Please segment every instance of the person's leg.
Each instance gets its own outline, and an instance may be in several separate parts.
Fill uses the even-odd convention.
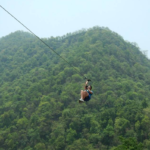
[[[89,95],[87,91],[85,91],[81,90],[81,99],[83,99],[84,101],[85,97],[87,97]]]
[[[83,90],[82,89],[80,93],[81,97],[80,99],[82,99],[82,94]]]

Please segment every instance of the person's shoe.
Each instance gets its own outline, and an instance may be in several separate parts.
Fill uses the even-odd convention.
[[[84,100],[80,98],[79,101],[84,102]]]

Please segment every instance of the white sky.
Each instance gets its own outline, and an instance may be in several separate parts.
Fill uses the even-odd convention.
[[[10,12],[13,15],[30,29],[38,36],[47,38],[53,36],[61,36],[65,34],[79,30],[83,28],[91,28],[94,26],[102,26],[107,27],[111,30],[116,32],[120,35],[126,40],[132,42],[136,42],[142,51],[144,50],[148,50],[148,56],[150,59],[150,0],[0,0],[0,5]],[[28,31],[10,16],[0,7],[0,37],[5,36],[15,31],[19,30]]]

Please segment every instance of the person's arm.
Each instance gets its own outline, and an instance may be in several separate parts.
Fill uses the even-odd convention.
[[[85,86],[85,90],[87,90],[87,87],[88,81],[86,81]]]
[[[88,90],[91,95],[92,94],[94,93],[90,90],[90,89],[89,87]]]

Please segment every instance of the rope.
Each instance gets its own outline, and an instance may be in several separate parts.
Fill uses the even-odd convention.
[[[13,18],[18,22],[24,27],[31,33],[39,40],[44,44],[57,55],[62,59],[68,64],[72,67],[82,76],[86,79],[88,78],[83,75],[81,75],[80,71],[71,64],[65,59],[61,56],[55,51],[46,43],[34,33],[22,23],[9,12],[4,8],[0,5],[1,8],[6,12]]]

